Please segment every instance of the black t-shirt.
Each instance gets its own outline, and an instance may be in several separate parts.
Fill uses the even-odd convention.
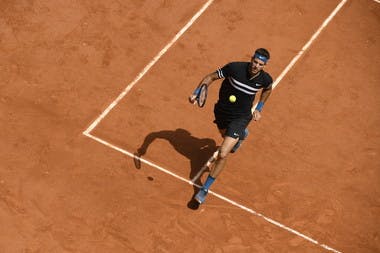
[[[216,71],[219,78],[225,78],[219,90],[219,99],[216,105],[218,111],[229,114],[242,115],[250,115],[256,93],[261,89],[267,89],[271,87],[273,80],[271,76],[266,72],[262,70],[259,75],[252,79],[249,70],[250,62],[231,62]],[[233,103],[228,100],[231,95],[236,96],[236,101]]]

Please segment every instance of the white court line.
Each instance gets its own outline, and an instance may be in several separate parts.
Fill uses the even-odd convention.
[[[100,122],[124,97],[134,86],[138,82],[155,64],[168,50],[186,31],[199,17],[212,3],[215,0],[208,0],[202,7],[188,22],[174,37],[148,64],[124,90],[103,112],[83,133],[90,133]]]
[[[90,126],[90,127],[83,132],[84,135],[106,146],[133,158],[135,157],[133,154],[127,151],[90,134],[90,133],[99,123],[118,103],[133,87],[165,53],[208,7],[214,0],[209,0],[193,17],[158,54],[153,59],[125,89]],[[265,216],[253,210],[214,192],[208,191],[213,195],[223,200],[248,212],[264,219],[272,224],[299,236],[327,250],[339,253],[340,252],[305,235],[280,223]],[[292,60],[275,81],[273,84],[274,89],[278,84],[294,65],[332,19],[348,0],[342,0],[334,10],[322,24],[310,39]],[[192,185],[200,186],[195,184],[190,180],[188,180],[147,160],[140,158],[140,160],[148,165],[153,167],[180,180]]]
[[[298,231],[284,225],[264,215],[253,210],[230,199],[214,192],[209,189],[209,194],[213,195],[216,197],[233,205],[254,215],[259,217],[274,225],[283,229],[302,238],[327,250],[337,253],[341,253],[341,252],[332,248],[325,244],[320,243],[320,242],[305,235]],[[182,177],[162,167],[157,165],[150,161],[139,157],[140,161],[163,172],[176,178],[184,182],[199,188],[202,186],[196,184],[192,181]],[[112,144],[89,133],[84,133],[84,135],[112,149],[122,153],[132,158],[136,158],[134,154]]]
[[[295,64],[304,53],[311,45],[314,41],[320,34],[322,31],[328,24],[337,13],[343,6],[348,0],[342,0],[334,10],[327,18],[309,40],[298,53],[291,61],[288,65],[277,78],[273,84],[273,88],[277,86],[278,84],[289,71]]]
[[[272,85],[273,89],[275,88],[284,77],[291,69],[304,53],[311,45],[314,41],[320,34],[322,31],[328,24],[332,19],[348,0],[342,0],[333,11],[325,20],[322,24],[317,30],[311,37],[309,40],[302,48],[281,73],[277,78]],[[257,103],[253,106],[252,111],[253,111],[255,107],[256,109]]]

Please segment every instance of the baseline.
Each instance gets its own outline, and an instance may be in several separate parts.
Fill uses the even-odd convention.
[[[343,253],[325,244],[321,243],[314,239],[305,235],[300,232],[280,223],[280,222],[274,220],[262,214],[257,212],[250,208],[236,202],[213,191],[209,190],[209,194],[210,194],[230,204],[250,213],[265,220],[270,223],[291,233],[296,235],[306,240],[327,250],[331,251],[335,253]],[[172,176],[188,184],[201,188],[201,185],[196,184],[192,181],[182,177],[176,174],[171,171],[159,166],[148,160],[140,157],[140,161],[146,164],[159,170],[160,171]],[[84,135],[110,148],[128,156],[132,158],[136,158],[134,154],[123,149],[102,139],[88,133],[84,133]]]

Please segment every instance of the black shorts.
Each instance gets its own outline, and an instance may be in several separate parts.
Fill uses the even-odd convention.
[[[244,132],[253,117],[251,113],[250,114],[240,115],[232,114],[223,112],[220,110],[215,106],[214,109],[214,114],[215,118],[214,123],[217,125],[218,129],[224,130],[225,128],[226,132],[225,135],[226,135],[233,138],[238,138],[244,140],[245,136]]]

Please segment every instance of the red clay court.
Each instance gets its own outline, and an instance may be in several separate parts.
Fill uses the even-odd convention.
[[[0,139],[0,252],[213,252],[217,253],[254,252],[342,252],[371,253],[380,252],[380,85],[380,2],[376,0],[259,1],[255,0],[216,0],[66,1],[21,0],[0,2]],[[231,61],[248,61],[254,48],[265,47],[271,51],[271,60],[266,69],[274,78],[276,87],[263,112],[263,120],[249,124],[250,135],[238,152],[230,156],[225,169],[214,185],[205,203],[195,210],[187,206],[196,189],[192,182],[199,170],[220,143],[221,139],[213,122],[213,105],[216,101],[219,81],[211,85],[206,106],[201,109],[188,103],[187,98],[204,75]],[[140,169],[135,168],[133,155],[141,146],[146,149]],[[195,181],[204,181],[205,174]]]

